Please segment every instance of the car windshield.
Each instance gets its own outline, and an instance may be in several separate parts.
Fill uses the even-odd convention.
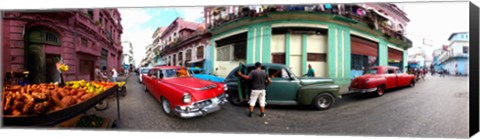
[[[149,70],[150,69],[142,69],[141,72],[143,74],[147,74]]]
[[[368,69],[370,70],[366,73],[371,74],[377,74],[378,71],[377,68],[371,68],[373,69]]]
[[[204,72],[204,71],[200,69],[195,69],[197,70],[192,70],[192,73],[195,74],[203,74]]]
[[[178,68],[180,69],[167,69],[162,71],[164,71],[163,75],[164,73],[164,78],[173,78],[184,77],[188,77],[190,76],[188,72],[184,69]]]

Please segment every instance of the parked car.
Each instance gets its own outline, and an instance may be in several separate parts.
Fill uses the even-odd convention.
[[[217,83],[196,78],[191,77],[186,70],[181,67],[175,66],[158,66],[150,69],[147,75],[142,75],[144,83],[145,91],[150,92],[155,99],[161,103],[163,110],[166,115],[173,116],[175,115],[182,118],[189,118],[208,114],[217,111],[221,109],[221,105],[227,102],[227,95],[224,91],[226,86],[222,83]]]
[[[138,70],[139,74],[138,72],[139,76],[139,83],[142,83],[142,75],[146,75],[150,69],[151,68],[145,67],[143,67]]]
[[[390,66],[375,66],[370,68],[365,75],[360,76],[353,79],[349,87],[349,90],[354,93],[369,93],[374,92],[378,96],[382,96],[385,92],[385,90],[390,89],[406,86],[411,86],[411,87],[415,86],[415,76],[411,74],[403,73],[398,67]]]
[[[322,110],[330,108],[334,103],[337,98],[341,98],[339,91],[339,85],[334,84],[333,80],[328,78],[318,78],[298,77],[293,74],[287,66],[280,64],[272,64],[266,63],[261,65],[262,67],[270,77],[272,82],[266,87],[266,101],[268,104],[279,105],[313,105],[317,109]],[[225,82],[228,88],[227,92],[229,95],[229,101],[235,105],[240,105],[248,100],[250,92],[248,91],[248,81],[243,80],[237,75],[237,71],[240,71],[247,75],[251,70],[255,69],[254,64],[248,64],[246,65],[242,65],[232,70],[226,78]]]
[[[198,78],[203,80],[207,80],[209,81],[222,83],[224,82],[224,78],[209,74],[205,74],[203,69],[202,68],[198,68],[194,67],[192,68],[188,68],[188,70],[189,74],[196,78]]]

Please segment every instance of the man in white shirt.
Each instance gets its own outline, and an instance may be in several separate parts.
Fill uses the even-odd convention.
[[[114,67],[112,70],[112,81],[115,82],[117,81],[118,75],[117,71],[116,71]]]

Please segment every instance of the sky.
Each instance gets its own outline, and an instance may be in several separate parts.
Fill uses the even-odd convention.
[[[121,23],[123,27],[123,33],[121,37],[121,41],[130,41],[133,47],[134,57],[136,64],[139,65],[141,61],[146,54],[145,50],[146,46],[152,43],[153,41],[152,37],[153,33],[158,27],[162,26],[166,27],[178,17],[181,17],[188,21],[200,23],[203,21],[203,7],[193,7],[183,8],[177,7],[179,8],[120,8],[119,10],[122,19]]]
[[[443,45],[449,45],[448,39],[452,33],[457,32],[469,32],[469,12],[468,3],[464,2],[421,2],[419,3],[396,3],[399,8],[403,9],[403,11],[407,13],[407,16],[411,21],[408,23],[406,32],[409,39],[413,41],[413,46],[417,48],[411,48],[413,49],[417,49],[421,47],[424,49],[427,54],[427,59],[433,59],[432,53],[434,49],[439,48]],[[423,38],[430,39],[432,43],[432,47],[424,47],[427,46],[423,44]],[[409,50],[409,53],[415,51]]]
[[[406,28],[407,38],[413,41],[413,46],[423,46],[423,39],[425,38],[431,40],[432,44],[431,48],[426,48],[427,53],[431,54],[433,48],[437,48],[445,44],[448,44],[448,37],[455,32],[468,32],[469,26],[468,7],[468,3],[464,2],[419,2],[415,3],[394,3],[405,12],[410,20]],[[181,17],[189,21],[197,22],[199,23],[203,21],[203,7],[187,7],[183,8],[178,7],[174,8],[131,8],[119,9],[121,14],[124,31],[122,35],[122,41],[131,41],[134,48],[134,59],[138,65],[145,54],[145,47],[152,42],[152,35],[156,28],[160,26],[168,26],[176,17]]]

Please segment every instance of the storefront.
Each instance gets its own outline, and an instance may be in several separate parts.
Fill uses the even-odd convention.
[[[398,67],[403,70],[405,67],[403,63],[403,52],[400,50],[399,50],[392,48],[389,47],[388,50],[388,65],[390,66],[394,66]]]
[[[356,36],[352,35],[351,38],[351,79],[355,78],[355,77],[363,75],[368,69],[370,67],[374,66],[378,66],[378,53],[379,55],[378,47],[378,43]]]

